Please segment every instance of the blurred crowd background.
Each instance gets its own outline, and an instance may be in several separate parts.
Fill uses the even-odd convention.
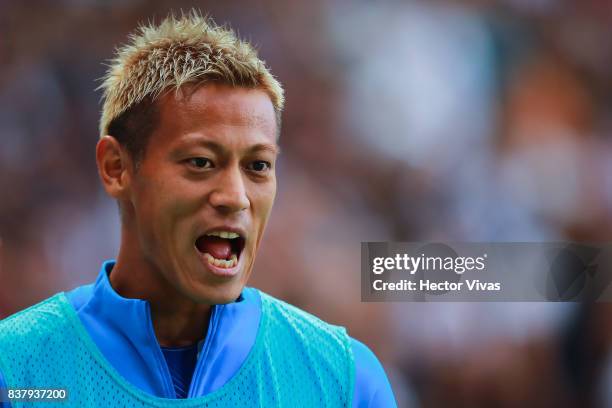
[[[119,240],[119,220],[115,203],[106,197],[98,181],[94,159],[101,94],[95,90],[114,49],[139,22],[157,21],[172,10],[199,8],[220,23],[228,23],[256,45],[286,89],[287,103],[281,139],[282,154],[278,170],[279,193],[251,284],[348,329],[350,334],[368,344],[384,363],[400,406],[447,407],[612,407],[612,308],[605,304],[587,305],[550,303],[360,303],[360,241],[610,241],[612,221],[612,3],[608,0],[390,1],[295,0],[219,1],[60,0],[56,1],[0,1],[0,318],[60,291],[94,281],[102,261],[116,256]]]

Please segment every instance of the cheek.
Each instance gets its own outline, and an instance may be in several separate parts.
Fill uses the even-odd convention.
[[[255,211],[254,216],[256,217],[255,221],[256,225],[265,226],[273,205],[276,193],[276,181],[275,178],[272,182],[259,186],[258,187],[252,197],[253,205]]]
[[[150,205],[154,207],[160,212],[168,212],[169,215],[187,213],[193,211],[200,204],[198,192],[202,190],[202,186],[187,179],[181,175],[178,171],[172,168],[164,170],[160,169],[155,174],[150,176],[143,186],[144,193],[144,197],[150,201]],[[165,167],[171,167],[166,165]]]
[[[188,236],[188,231],[184,231],[190,224],[186,222],[197,207],[197,199],[188,187],[183,183],[166,178],[164,181],[149,180],[146,184],[141,186],[137,192],[134,202],[140,229],[149,241],[155,242],[148,242],[157,248],[161,242],[175,239],[176,233],[181,232],[181,235]]]

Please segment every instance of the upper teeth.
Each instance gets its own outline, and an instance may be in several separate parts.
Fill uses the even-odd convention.
[[[214,231],[206,234],[208,236],[215,236],[227,239],[234,239],[239,237],[240,236],[238,233],[226,231]]]

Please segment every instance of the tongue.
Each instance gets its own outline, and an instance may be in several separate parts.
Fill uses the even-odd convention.
[[[203,236],[198,239],[196,243],[197,249],[203,253],[208,253],[215,258],[220,259],[229,259],[231,256],[231,245],[228,239],[218,237],[210,236]]]

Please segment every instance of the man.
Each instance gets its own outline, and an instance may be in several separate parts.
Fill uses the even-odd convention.
[[[66,388],[68,406],[233,407],[340,406],[369,407],[395,407],[394,397],[381,364],[367,347],[348,336],[343,328],[327,324],[311,315],[255,289],[246,286],[276,192],[275,168],[280,118],[284,100],[282,88],[249,44],[236,38],[235,34],[194,13],[180,18],[168,17],[158,26],[143,26],[117,54],[103,82],[104,100],[96,158],[100,177],[107,193],[118,201],[121,217],[121,245],[117,260],[104,262],[96,282],[50,298],[0,322],[0,372],[7,388]]]

